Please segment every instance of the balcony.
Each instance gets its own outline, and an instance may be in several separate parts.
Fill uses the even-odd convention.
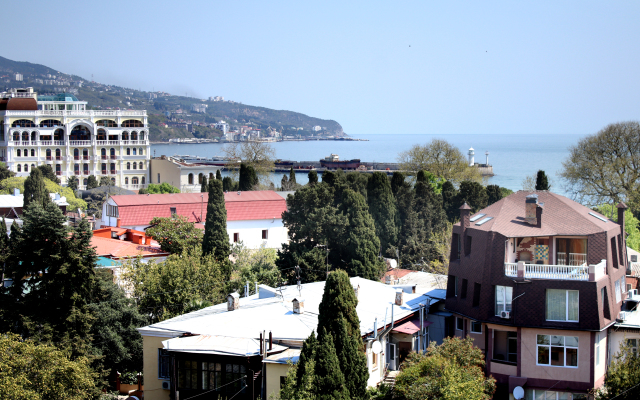
[[[74,160],[80,160],[80,156],[74,156]]]
[[[101,158],[103,160],[107,160],[108,158],[108,156],[106,155],[102,155]]]
[[[59,176],[63,175],[62,174],[62,171],[56,171],[56,175]]]
[[[91,141],[89,140],[70,140],[70,145],[73,146],[89,146],[91,145]]]
[[[116,175],[117,174],[117,170],[111,170],[110,173],[112,175]]]
[[[110,159],[115,160],[117,159],[117,155],[112,155],[111,154]]]
[[[82,158],[83,160],[87,160],[89,159],[89,155],[87,154],[83,155]]]
[[[569,253],[569,259],[567,260],[567,253],[557,253],[558,264],[562,265],[577,266],[583,265],[587,263],[587,254],[583,253]]]
[[[58,161],[62,161],[63,159],[63,157],[61,156],[55,156],[55,160]]]
[[[107,175],[107,170],[101,170],[101,175]]]
[[[601,262],[595,265],[586,265],[586,263],[579,265],[558,265],[536,264],[529,264],[524,262],[512,263],[504,263],[505,275],[509,277],[531,279],[571,280],[576,281],[596,281],[606,275],[606,260],[602,260]]]
[[[86,170],[83,171],[84,175],[89,175],[90,171]]]

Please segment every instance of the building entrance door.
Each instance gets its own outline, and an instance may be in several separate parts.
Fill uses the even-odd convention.
[[[387,345],[386,362],[387,362],[389,366],[389,370],[396,370],[397,368],[397,355],[396,344],[392,343],[388,343]]]

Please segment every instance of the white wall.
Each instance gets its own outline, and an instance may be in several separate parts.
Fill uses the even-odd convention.
[[[247,248],[257,249],[264,244],[266,248],[281,248],[283,243],[288,243],[287,229],[284,227],[282,219],[270,219],[266,220],[227,221],[227,230],[230,239],[230,243],[234,244],[234,233],[239,233],[239,239]],[[262,232],[265,228],[268,232],[268,240],[262,240]]]

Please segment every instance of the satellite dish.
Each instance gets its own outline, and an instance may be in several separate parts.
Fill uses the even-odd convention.
[[[375,341],[372,345],[372,351],[373,353],[378,354],[381,352],[382,348],[382,347],[379,341]]]
[[[524,389],[520,386],[518,386],[514,388],[513,394],[515,399],[523,399],[524,397]]]

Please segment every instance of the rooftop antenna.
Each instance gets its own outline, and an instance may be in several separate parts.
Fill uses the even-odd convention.
[[[296,265],[297,279],[297,286],[299,293],[300,297],[301,295],[301,284],[300,269],[299,265]]]

